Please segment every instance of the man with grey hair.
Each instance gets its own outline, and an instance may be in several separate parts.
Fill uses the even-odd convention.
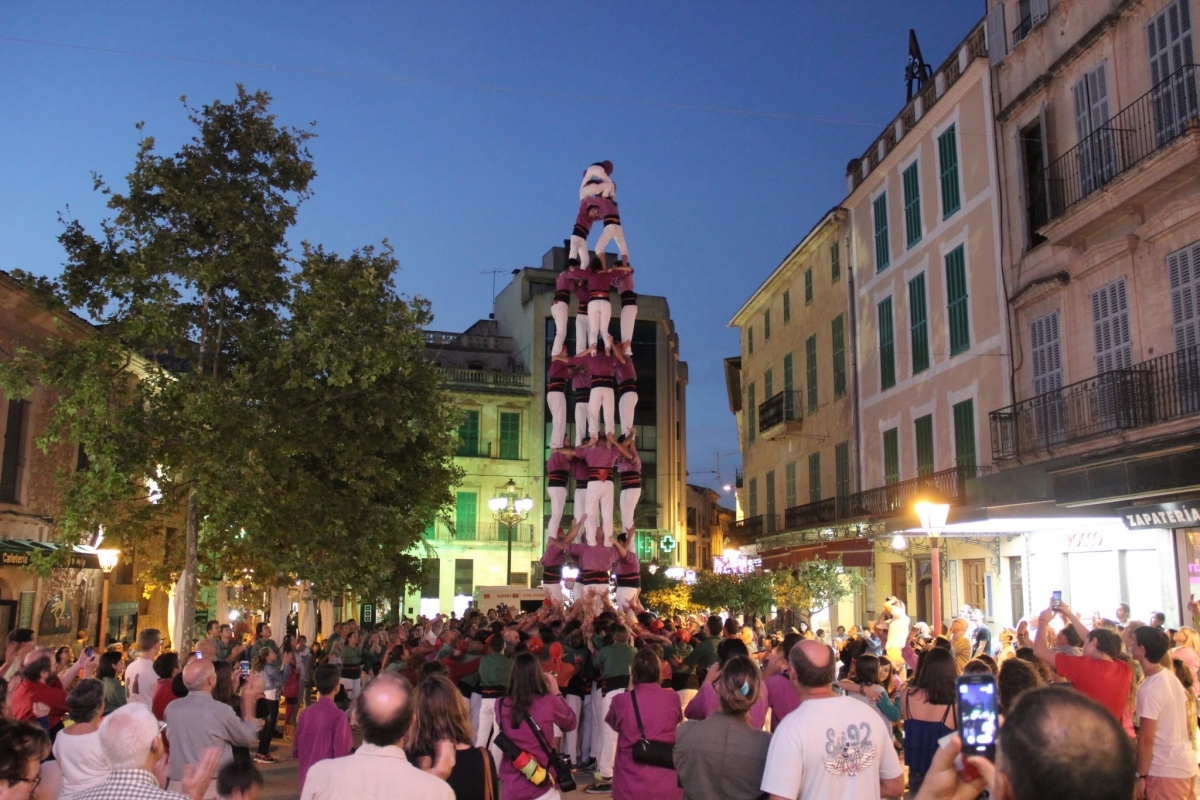
[[[891,740],[889,727],[876,711],[855,699],[835,694],[833,686],[837,663],[829,647],[816,640],[804,640],[792,647],[788,657],[792,681],[800,700],[799,706],[785,717],[773,733],[760,789],[774,800],[827,800],[832,799],[877,800],[881,797],[901,797],[904,792],[903,772]]]
[[[158,678],[153,669],[153,663],[161,648],[161,634],[158,629],[149,628],[139,631],[137,639],[138,658],[128,665],[125,674],[125,683],[128,702],[138,702],[152,710],[153,696],[157,686]]]
[[[263,693],[265,679],[261,673],[252,674],[243,687],[241,697],[242,715],[240,720],[229,705],[213,699],[211,692],[216,684],[215,668],[209,659],[195,659],[185,667],[182,676],[189,694],[170,703],[164,713],[170,739],[170,768],[171,788],[176,791],[185,779],[188,765],[196,762],[208,749],[217,749],[220,767],[233,761],[232,746],[251,747],[257,743],[261,722],[255,718],[255,703]],[[216,797],[216,786],[214,780],[201,795],[206,798]]]
[[[150,710],[139,704],[129,704],[104,717],[98,731],[101,749],[110,769],[109,777],[101,784],[76,796],[77,800],[202,800],[217,768],[220,753],[215,749],[202,753],[194,764],[190,764],[177,791],[164,791],[161,787],[166,781],[166,756],[158,721]]]

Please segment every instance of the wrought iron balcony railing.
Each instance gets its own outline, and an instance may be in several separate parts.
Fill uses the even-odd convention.
[[[785,422],[801,420],[801,392],[797,390],[779,392],[759,405],[758,414],[758,430],[760,434]]]
[[[1032,215],[1034,224],[1040,227],[1061,216],[1077,204],[1200,124],[1200,94],[1198,90],[1196,65],[1189,64],[1167,77],[1142,96],[1110,118],[1049,166],[1041,191],[1033,191]]]
[[[1031,16],[1025,16],[1017,27],[1012,30],[1012,43],[1014,47],[1028,35],[1033,26],[1033,20]]]
[[[1136,364],[1131,369],[1115,370],[1036,396],[990,414],[993,458],[1011,458],[1099,435],[1146,426],[1200,413],[1200,346],[1194,346]]]

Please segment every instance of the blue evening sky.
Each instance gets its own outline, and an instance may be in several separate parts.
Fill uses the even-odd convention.
[[[270,91],[280,121],[301,126],[317,121],[315,196],[301,210],[296,236],[341,252],[389,238],[403,267],[396,280],[402,292],[430,298],[439,330],[461,330],[491,311],[492,269],[500,288],[513,268],[539,264],[543,253],[569,235],[576,210],[579,174],[593,160],[611,159],[639,291],[668,297],[690,373],[687,428],[690,482],[720,488],[738,463],[735,425],[726,401],[722,359],[739,352],[729,318],[825,211],[845,195],[844,165],[865,149],[903,105],[908,28],[916,28],[927,61],[936,67],[984,13],[984,0],[793,0],[789,2],[705,2],[203,3],[4,3],[0,12],[0,269],[56,274],[62,262],[57,216],[67,208],[94,231],[106,209],[91,188],[91,170],[119,185],[133,162],[140,119],[166,153],[192,134],[178,97],[195,104],[233,97],[236,83]]]

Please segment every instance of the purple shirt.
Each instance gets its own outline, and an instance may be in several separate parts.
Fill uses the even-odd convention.
[[[574,730],[577,723],[576,715],[561,696],[547,695],[534,698],[529,711],[551,747],[553,747],[554,724],[564,731]],[[495,704],[496,720],[500,728],[516,746],[529,754],[544,767],[548,765],[548,757],[527,719],[522,719],[519,726],[514,726],[511,719],[512,707],[510,698],[501,698]],[[506,800],[535,800],[550,791],[551,785],[536,786],[519,772],[507,758],[501,758],[499,765],[499,776],[502,788],[501,795]]]
[[[796,690],[787,674],[783,673],[768,678],[765,683],[768,693],[768,700],[771,713],[770,731],[774,732],[785,716],[795,710],[799,704],[799,700]]]
[[[709,683],[702,686],[698,692],[685,709],[685,717],[690,720],[704,720],[721,707],[713,683]],[[750,725],[754,730],[760,730],[764,725],[770,705],[768,688],[764,685],[757,700],[750,710],[748,717]]]
[[[624,363],[614,359],[613,371],[618,384],[624,384],[628,382],[632,382],[636,385],[637,374],[631,358],[627,357]]]
[[[547,473],[564,472],[571,470],[572,462],[570,457],[563,453],[559,452],[553,452],[545,465]]]
[[[576,371],[573,375],[571,381],[571,388],[576,391],[587,389],[590,390],[592,383],[591,375],[586,367]]]
[[[577,455],[576,457],[571,459],[571,464],[572,476],[577,481],[587,481],[589,475],[587,462],[582,457]]]
[[[613,273],[612,281],[612,285],[619,293],[634,291],[634,280],[632,271],[621,270]]]
[[[640,575],[640,565],[636,555],[634,547],[631,546],[627,549],[625,557],[618,557],[613,564],[613,574],[617,576],[636,575]]]
[[[613,386],[615,369],[617,362],[615,358],[598,350],[594,355],[588,357],[587,362],[588,370],[592,377],[592,386]]]
[[[353,748],[353,738],[349,721],[345,713],[341,711],[329,697],[320,697],[318,701],[301,711],[297,720],[293,741],[292,754],[297,761],[299,769],[299,784],[302,792],[307,774],[312,765],[322,760],[349,756]]]
[[[608,298],[612,283],[612,273],[607,271],[595,270],[588,269],[587,274],[587,283],[590,295],[595,295],[604,294],[604,299]]]
[[[609,571],[613,562],[613,552],[614,548],[605,546],[600,544],[592,546],[582,543],[573,543],[568,547],[567,552],[576,559],[580,569],[587,571]]]
[[[638,763],[633,760],[633,746],[641,737],[633,707],[633,698],[628,690],[613,697],[605,722],[618,732],[618,744],[613,776],[613,798],[645,797],[654,800],[681,800],[684,791],[677,786],[677,778],[675,770]],[[683,721],[678,694],[655,683],[637,683],[632,692],[636,697],[645,735],[649,740],[675,744],[676,728]]]
[[[543,567],[547,567],[562,566],[566,560],[566,551],[559,547],[552,545],[548,545],[540,561]]]
[[[584,459],[589,469],[589,480],[595,480],[608,481],[612,479],[611,472],[621,454],[613,447],[600,445],[577,448],[576,453]]]
[[[642,463],[639,455],[635,452],[632,459],[627,458],[622,455],[619,455],[616,465],[618,471],[622,473],[635,472],[640,474],[642,467]]]

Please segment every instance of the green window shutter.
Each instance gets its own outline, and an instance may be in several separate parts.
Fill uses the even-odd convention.
[[[900,479],[900,474],[898,440],[898,428],[892,428],[883,432],[883,455],[885,478],[885,484],[889,485],[898,483]]]
[[[796,482],[796,462],[789,462],[785,467],[785,478],[786,508],[790,508],[795,507],[797,503]]]
[[[910,248],[920,241],[922,234],[919,182],[918,162],[914,162],[903,174],[904,205],[906,238],[907,246]]]
[[[790,290],[785,290],[782,297],[783,311],[783,320],[785,324],[789,322],[791,317],[790,306]]]
[[[947,218],[960,209],[960,197],[957,147],[955,133],[955,126],[951,125],[938,139],[938,145],[943,218]]]
[[[817,346],[816,336],[812,335],[806,341],[806,363],[807,397],[808,410],[811,413],[816,411],[818,404]]]
[[[793,419],[795,410],[794,385],[793,356],[790,352],[784,356],[783,367],[783,374],[785,398],[784,400],[785,408],[785,419]]]
[[[755,442],[757,431],[757,409],[755,393],[755,386],[752,382],[747,389],[747,407],[749,424],[748,427],[748,440],[751,445]]]
[[[774,396],[773,387],[773,369],[767,369],[764,374],[764,401]]]
[[[754,354],[754,336],[753,327],[752,325],[747,328],[747,346],[748,354]]]
[[[521,413],[501,412],[499,416],[500,438],[500,458],[515,460],[520,458],[521,422]]]
[[[930,475],[935,471],[932,415],[927,415],[917,419],[914,424],[916,443],[917,471],[919,477]]]
[[[820,453],[816,452],[809,455],[808,461],[809,473],[809,503],[819,502],[822,498],[821,485]]]
[[[889,297],[878,304],[877,310],[878,316],[878,324],[881,390],[885,390],[895,385],[896,381],[892,299]]]
[[[808,268],[804,274],[805,304],[807,305],[813,303],[813,272],[812,268]]]
[[[912,355],[912,371],[914,375],[928,368],[930,363],[927,302],[926,297],[925,274],[921,273],[908,283],[909,297],[910,339]]]
[[[763,335],[764,341],[769,341],[771,336],[771,326],[770,309],[764,311],[763,322],[763,329],[764,327]]]
[[[953,406],[956,467],[973,467],[977,464],[976,457],[973,400],[967,400]]]
[[[766,502],[766,533],[774,533],[776,529],[776,524],[775,471],[768,471],[765,476]]]
[[[945,260],[948,306],[948,316],[950,332],[950,351],[953,356],[970,348],[970,342],[967,287],[966,283],[964,245],[961,245],[946,255]]]
[[[480,411],[467,411],[458,431],[459,445],[457,455],[462,456],[480,456]]]
[[[476,540],[478,495],[474,492],[463,492],[459,491],[456,496],[455,523],[455,538],[462,540]]]
[[[749,482],[749,512],[748,516],[752,518],[758,516],[758,490],[756,478],[751,478]]]
[[[890,252],[888,236],[887,197],[885,192],[876,199],[873,204],[874,218],[875,254],[877,273],[883,270],[890,264]]]
[[[835,493],[838,498],[846,498],[850,493],[849,442],[843,442],[835,445],[835,478],[836,484]]]
[[[473,595],[474,582],[473,559],[455,559],[455,584],[454,593],[456,596]]]
[[[422,533],[422,536],[427,539],[435,539],[437,535],[437,520],[435,516],[427,525]]]
[[[831,282],[837,282],[840,278],[840,243],[835,242],[830,246],[831,269]]]
[[[832,329],[831,333],[832,345],[833,375],[834,398],[842,398],[847,392],[844,322],[844,315],[839,315],[832,322]]]

